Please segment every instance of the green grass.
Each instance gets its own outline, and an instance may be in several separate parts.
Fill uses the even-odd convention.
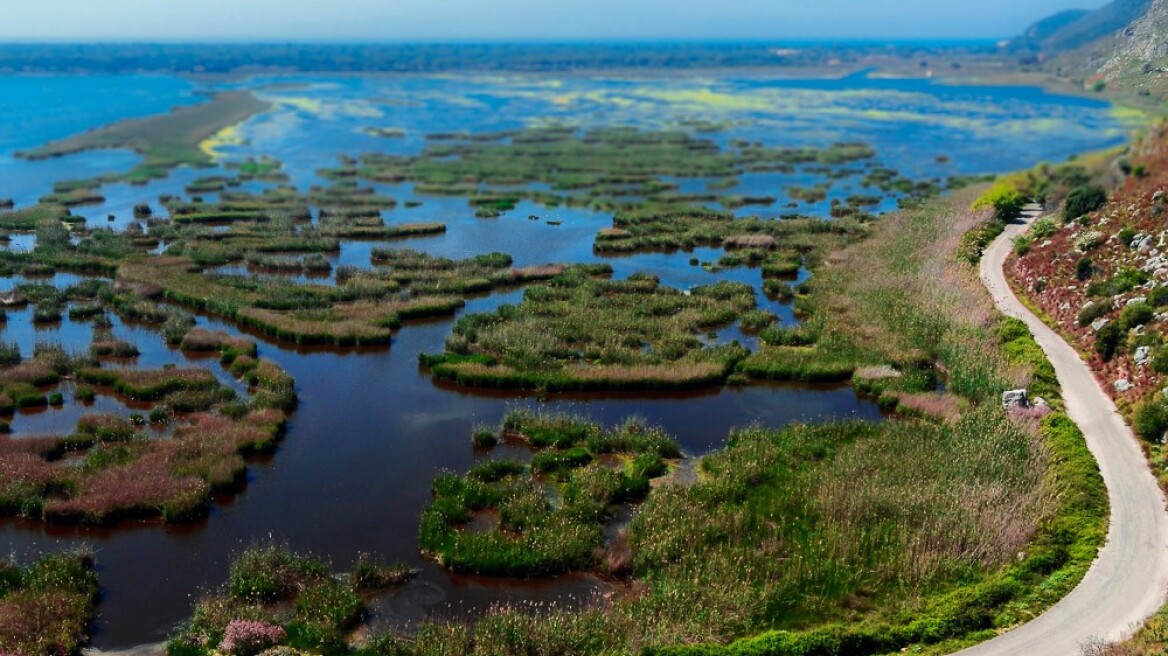
[[[541,286],[528,289],[520,306],[503,306],[493,313],[467,316],[459,319],[442,355],[421,357],[435,375],[464,385],[588,390],[605,389],[670,389],[721,385],[747,350],[739,344],[707,346],[699,336],[728,325],[755,308],[754,292],[749,286],[725,282],[694,288],[686,292],[661,286],[655,278],[636,274],[623,282],[595,278],[582,270],[570,270]]]
[[[445,473],[433,483],[434,500],[422,513],[420,536],[421,551],[453,571],[495,576],[530,577],[603,567],[598,554],[604,549],[604,524],[612,518],[620,505],[641,500],[649,493],[649,480],[667,473],[663,458],[680,456],[676,443],[663,432],[634,419],[610,430],[573,415],[550,415],[520,410],[508,414],[501,429],[503,435],[525,439],[535,453],[529,466],[511,461],[489,460],[477,464],[464,477]],[[489,518],[487,527],[471,526],[474,517]]]
[[[205,595],[196,603],[191,621],[175,633],[167,643],[167,653],[173,656],[207,655],[221,645],[230,625],[244,620],[282,629],[268,635],[276,635],[275,645],[326,655],[349,653],[350,634],[368,615],[366,592],[404,584],[412,573],[400,566],[382,565],[370,556],[362,556],[351,573],[342,577],[333,576],[328,561],[294,552],[286,548],[268,545],[252,547],[237,555],[231,566],[226,586]]]

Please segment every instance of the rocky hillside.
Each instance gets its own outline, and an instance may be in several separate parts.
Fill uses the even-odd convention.
[[[1089,358],[1090,365],[1121,407],[1133,409],[1150,400],[1160,404],[1168,387],[1168,177],[1168,127],[1163,124],[1117,161],[1116,166],[1127,173],[1122,183],[1110,190],[1092,187],[1086,179],[1049,218],[1035,224],[1028,238],[1015,242],[1017,256],[1007,264],[1007,271],[1021,292],[1051,318],[1074,345]],[[1164,405],[1163,421],[1152,427],[1157,439],[1168,426],[1168,405]]]
[[[1041,60],[1047,69],[1060,77],[1099,91],[1109,90],[1116,94],[1164,100],[1168,95],[1168,0],[1117,0],[1093,12],[1061,12],[1030,27],[1025,34],[1011,42],[1009,50]]]

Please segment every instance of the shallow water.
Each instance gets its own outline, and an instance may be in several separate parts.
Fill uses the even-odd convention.
[[[436,472],[465,469],[478,457],[469,439],[475,424],[495,424],[515,406],[578,411],[609,425],[638,414],[674,433],[686,452],[695,456],[717,449],[734,426],[842,419],[880,420],[879,408],[845,386],[761,385],[678,394],[533,395],[436,385],[417,365],[418,353],[440,351],[454,321],[450,318],[407,324],[388,348],[351,350],[300,348],[259,338],[261,355],[274,359],[297,379],[301,404],[276,455],[251,462],[246,490],[217,500],[208,520],[184,527],[142,521],[107,529],[49,526],[12,519],[0,521],[0,545],[21,557],[87,543],[96,548],[104,594],[93,642],[101,649],[161,640],[189,611],[197,593],[223,581],[231,556],[255,541],[273,540],[331,557],[342,570],[364,551],[421,568],[420,578],[376,603],[376,627],[400,626],[436,614],[468,617],[498,600],[584,599],[602,583],[583,575],[527,583],[453,576],[417,557],[417,521]],[[921,177],[1009,170],[1121,142],[1127,130],[1102,103],[1022,89],[948,87],[921,81],[834,80],[784,81],[740,76],[676,79],[646,74],[634,77],[460,76],[300,77],[251,80],[223,86],[263,88],[270,82],[303,82],[306,88],[260,91],[278,107],[248,122],[241,131],[247,143],[224,148],[229,157],[268,154],[282,160],[296,187],[325,183],[314,173],[340,155],[376,150],[411,154],[423,147],[426,132],[506,130],[555,121],[577,124],[664,127],[695,117],[725,123],[725,130],[707,136],[723,144],[738,138],[792,146],[863,140],[877,147],[879,163]],[[602,257],[592,251],[592,237],[612,219],[608,214],[569,208],[546,209],[528,201],[498,219],[476,219],[463,198],[417,197],[409,184],[376,186],[381,193],[423,205],[386,211],[387,224],[442,220],[446,234],[391,242],[346,242],[332,264],[371,267],[369,252],[380,245],[413,248],[456,259],[501,250],[522,266],[558,262],[607,262],[618,279],[643,271],[681,289],[728,279],[760,287],[759,269],[735,268],[713,273],[689,261],[716,262],[722,251],[703,247],[690,252]],[[28,204],[59,180],[130,168],[137,157],[123,152],[90,153],[34,164],[12,159],[12,152],[124,117],[143,115],[195,100],[193,84],[171,78],[55,78],[0,78],[1,118],[22,116],[19,131],[0,121],[0,194]],[[97,225],[127,226],[133,205],[174,193],[211,171],[180,170],[145,187],[107,185],[104,204],[76,210]],[[55,326],[33,326],[30,310],[11,311],[0,335],[29,353],[37,341],[59,341],[74,349],[87,347],[92,328],[66,320]],[[66,407],[16,415],[12,425],[19,434],[68,431],[82,410],[134,411],[122,402],[100,396],[92,408],[80,408],[68,396]],[[811,184],[823,176],[798,172],[790,174],[747,174],[730,193],[777,196],[777,204],[738,210],[770,217],[787,212],[784,187]],[[139,345],[143,368],[189,362],[152,331],[115,320],[115,334]],[[482,312],[523,299],[521,287],[471,298],[463,312]],[[23,115],[46,110],[37,93],[52,99],[111,93],[110,103],[75,103],[35,120]],[[791,325],[792,309],[759,293],[759,303]],[[402,140],[370,137],[364,127],[400,127],[407,132]],[[855,176],[838,182],[831,198],[864,192]],[[712,338],[757,343],[730,326]],[[800,206],[797,211],[824,216],[831,201]],[[199,324],[236,333],[240,330],[203,315]],[[703,191],[708,181],[678,180],[684,191]],[[195,360],[237,386],[214,360]],[[79,278],[60,274],[48,282],[64,287]],[[884,198],[879,210],[894,208],[896,199]],[[23,235],[11,247],[32,248]],[[21,282],[0,280],[0,291]]]

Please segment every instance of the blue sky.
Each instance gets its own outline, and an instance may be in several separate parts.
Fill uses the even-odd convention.
[[[0,17],[0,40],[241,40],[325,40],[557,39],[704,38],[998,38],[1017,34],[1029,23],[1061,9],[1100,7],[1106,0],[976,0],[957,3],[949,0],[543,0],[184,0],[5,0]]]

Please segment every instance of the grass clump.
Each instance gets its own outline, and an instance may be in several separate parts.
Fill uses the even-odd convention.
[[[649,480],[667,473],[663,457],[678,457],[677,445],[661,431],[634,420],[608,431],[589,421],[571,415],[548,415],[519,410],[509,413],[503,424],[503,432],[524,439],[536,452],[530,466],[511,461],[485,461],[472,468],[465,477],[445,473],[433,483],[434,501],[423,511],[420,540],[423,552],[454,571],[500,576],[531,577],[600,567],[605,542],[603,528],[619,505],[641,500],[649,493]],[[485,527],[472,524],[477,518],[486,523]]]
[[[99,591],[93,556],[83,551],[47,556],[25,568],[12,561],[0,564],[0,649],[7,653],[31,656],[53,656],[78,653],[88,640],[87,629],[95,614]]]
[[[467,316],[459,320],[442,356],[422,356],[435,376],[467,385],[556,389],[663,389],[720,385],[747,351],[738,344],[707,347],[698,335],[733,322],[756,306],[753,290],[747,285],[723,282],[684,292],[661,286],[655,278],[639,275],[618,282],[599,279],[572,270],[543,286],[529,289],[519,306],[503,306],[494,313]]]
[[[286,548],[268,545],[251,547],[234,558],[225,587],[198,600],[191,621],[168,640],[167,652],[172,656],[219,653],[227,653],[239,656],[253,656],[259,646],[249,649],[248,645],[261,645],[263,649],[281,646],[312,653],[347,654],[352,632],[367,616],[366,592],[404,584],[412,574],[402,566],[381,564],[369,556],[361,556],[351,573],[343,577],[334,576],[327,561],[293,552]]]

